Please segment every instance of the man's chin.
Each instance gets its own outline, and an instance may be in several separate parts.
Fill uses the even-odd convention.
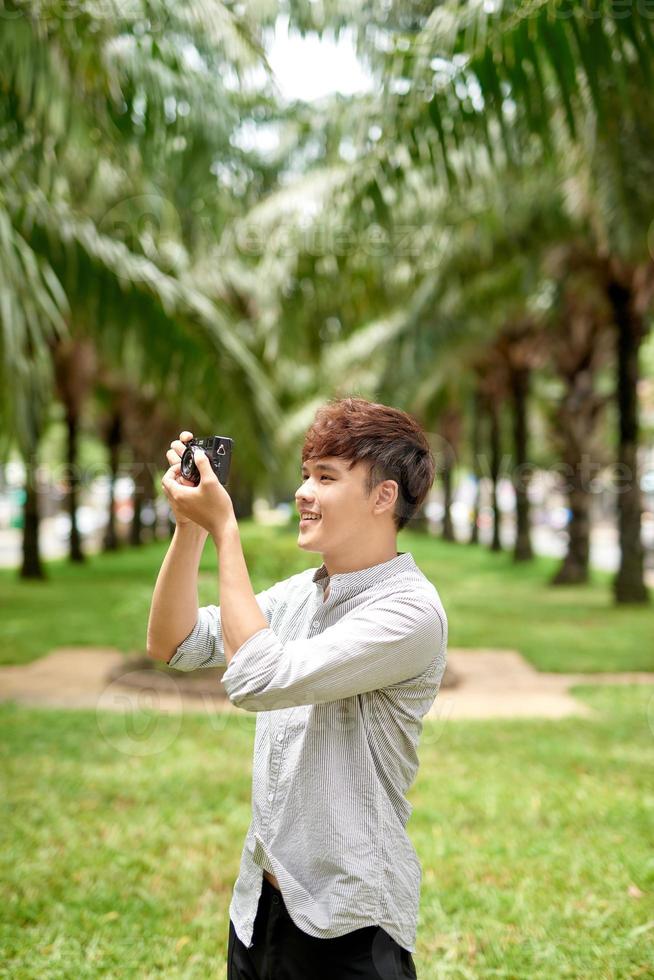
[[[305,534],[299,530],[297,543],[300,548],[308,552],[322,553],[322,549],[320,545],[319,541],[314,541],[311,536]]]

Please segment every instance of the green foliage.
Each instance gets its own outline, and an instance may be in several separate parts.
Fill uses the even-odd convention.
[[[224,223],[242,207],[232,190],[219,184],[212,169],[220,158],[224,168],[251,171],[240,150],[232,147],[235,133],[252,110],[251,97],[242,98],[238,82],[246,71],[262,70],[261,99],[264,105],[269,88],[256,8],[238,15],[220,0],[180,5],[161,0],[123,4],[82,3],[3,2],[0,44],[0,84],[4,95],[0,109],[0,272],[3,300],[0,309],[0,421],[4,434],[0,458],[6,458],[10,433],[24,455],[38,442],[52,395],[51,349],[64,332],[93,337],[106,367],[127,371],[136,386],[153,382],[167,399],[181,405],[186,393],[205,385],[209,392],[203,407],[213,414],[235,388],[246,389],[251,409],[246,420],[250,430],[274,429],[279,416],[268,378],[236,325],[236,319],[223,294],[211,297],[193,281],[189,268],[195,257],[216,241]],[[207,385],[207,368],[221,361],[220,386],[215,365]]]

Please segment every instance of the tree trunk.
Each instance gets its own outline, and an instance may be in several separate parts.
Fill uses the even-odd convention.
[[[105,438],[108,451],[110,467],[109,497],[108,506],[107,523],[102,547],[105,552],[118,550],[119,542],[116,529],[115,510],[115,487],[118,476],[120,448],[122,437],[120,413],[115,412]]]
[[[444,496],[444,511],[442,529],[442,540],[455,541],[455,538],[451,514],[452,494],[452,467],[450,461],[446,459],[442,472],[442,477]]]
[[[235,515],[238,520],[251,518],[253,514],[254,490],[251,481],[247,480],[237,468],[233,468],[230,473],[227,489],[232,501]]]
[[[488,401],[488,408],[490,423],[490,448],[491,458],[490,463],[492,486],[491,496],[493,516],[493,534],[491,546],[492,551],[501,551],[500,528],[501,516],[498,504],[498,485],[501,463],[501,444],[499,410],[495,400],[491,398]]]
[[[155,502],[156,494],[152,470],[150,465],[146,464],[144,468],[143,477],[143,484],[142,507],[148,506],[156,514]],[[156,540],[156,516],[153,524],[143,526],[142,533],[147,526],[147,539],[151,541]]]
[[[23,511],[23,559],[19,578],[46,580],[46,576],[41,562],[39,548],[39,523],[38,490],[36,483],[35,453],[33,451],[25,461],[25,486],[26,496]]]
[[[567,552],[559,569],[550,582],[554,585],[577,584],[586,583],[589,579],[590,535],[591,530],[590,513],[590,490],[593,460],[591,455],[597,424],[604,400],[594,392],[594,379],[590,351],[588,359],[579,363],[576,370],[565,377],[566,390],[557,410],[556,420],[566,478],[566,492],[571,516],[567,527],[568,541]]]
[[[638,355],[644,332],[642,318],[633,310],[631,290],[615,281],[610,284],[608,291],[613,310],[617,332],[617,397],[619,416],[619,435],[618,458],[620,485],[617,500],[620,552],[620,565],[613,582],[613,590],[616,602],[620,604],[649,602],[649,596],[644,580],[644,551],[641,538],[641,502],[637,456],[639,428],[637,389],[639,374]]]
[[[513,407],[513,432],[515,459],[516,466],[512,475],[512,481],[515,493],[516,505],[516,533],[513,558],[515,562],[531,560],[533,556],[530,538],[530,526],[528,488],[528,448],[527,415],[530,373],[528,368],[513,368],[510,373],[510,379]]]
[[[85,559],[81,545],[81,538],[77,522],[78,493],[79,488],[78,447],[78,417],[73,414],[67,414],[67,451],[68,489],[66,497],[66,505],[70,520],[69,558],[73,562],[83,563]]]
[[[587,583],[589,576],[590,530],[590,496],[584,476],[579,467],[575,467],[571,478],[572,484],[568,496],[571,513],[571,519],[568,526],[568,546],[566,555],[561,566],[551,581],[551,585]]]
[[[132,475],[134,484],[133,501],[133,515],[130,527],[129,538],[129,542],[131,546],[141,546],[143,543],[143,527],[141,519],[141,510],[145,500],[145,489],[143,481],[140,475],[141,467],[136,463],[133,468]]]
[[[483,410],[481,393],[476,389],[473,396],[472,413],[472,436],[473,473],[475,480],[475,491],[473,507],[471,532],[469,540],[469,544],[477,544],[478,540],[481,487],[481,468],[479,462],[479,458],[481,451],[481,427]]]

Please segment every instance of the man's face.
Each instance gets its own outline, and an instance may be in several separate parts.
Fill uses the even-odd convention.
[[[324,553],[337,551],[343,547],[351,547],[354,539],[364,538],[374,526],[372,511],[375,493],[368,497],[365,492],[365,483],[368,473],[368,464],[359,461],[349,470],[349,461],[336,457],[323,457],[302,463],[302,483],[296,492],[295,497],[298,513],[311,512],[318,516],[299,520],[299,546],[307,551]]]

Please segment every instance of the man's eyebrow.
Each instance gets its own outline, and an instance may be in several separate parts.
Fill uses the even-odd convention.
[[[315,469],[320,470],[325,470],[333,472],[338,473],[340,472],[338,467],[328,464],[319,463],[315,465]],[[308,465],[304,462],[301,467],[302,471],[308,469]]]

